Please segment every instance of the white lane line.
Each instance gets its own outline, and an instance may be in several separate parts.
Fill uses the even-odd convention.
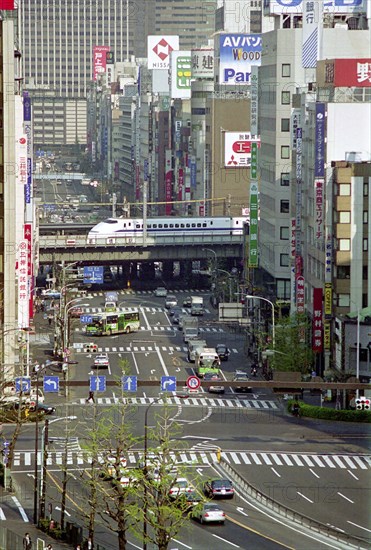
[[[134,364],[136,371],[137,375],[139,375],[139,368],[135,357],[134,350],[133,352],[130,348],[130,350]]]
[[[212,535],[212,536],[232,546],[236,548],[240,548],[241,547],[237,545],[217,535],[213,534]]]
[[[14,496],[12,496],[12,498],[14,502],[18,508],[24,522],[29,522],[29,520],[26,513],[25,512],[21,504],[18,499]]]
[[[143,308],[141,308],[141,312],[147,327],[147,330],[151,330],[151,328],[146,316],[144,312]]]
[[[343,493],[337,492],[337,494],[346,500],[353,504],[354,504],[354,501],[342,494]]]
[[[371,533],[371,530],[359,525],[348,520],[347,523],[348,523],[354,526]]]
[[[176,542],[176,543],[181,545],[190,550],[192,550],[192,547],[187,545],[184,543],[174,538],[171,539]]]
[[[169,374],[164,361],[161,354],[160,350],[157,346],[156,349],[156,351],[160,362],[164,372],[165,376],[169,376]]]
[[[309,471],[317,478],[319,479],[320,477],[314,470],[310,469]]]
[[[0,508],[0,520],[6,520],[5,514],[4,513],[1,507]]]
[[[299,492],[297,492],[297,494],[306,500],[313,504],[313,501],[301,493]]]
[[[348,470],[347,471],[351,476],[357,480],[359,480],[359,479],[352,471]]]
[[[281,475],[272,467],[271,469],[273,472],[277,477],[281,477]]]

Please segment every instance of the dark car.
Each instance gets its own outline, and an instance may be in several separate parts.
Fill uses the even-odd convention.
[[[231,481],[226,479],[214,479],[204,482],[204,494],[210,498],[218,497],[223,498],[233,498],[234,494],[234,489],[233,485]]]
[[[221,361],[228,361],[229,355],[230,355],[230,351],[228,347],[224,344],[218,344],[216,347],[216,351]]]
[[[56,408],[52,406],[47,405],[43,403],[38,403],[36,408],[36,403],[32,402],[31,401],[30,408],[30,412],[34,412],[37,410],[39,414],[44,415],[50,415],[55,413],[56,412]]]
[[[191,491],[179,496],[176,500],[176,504],[181,508],[183,512],[188,512],[199,504],[203,499],[202,495],[197,492],[198,491],[193,490]]]
[[[236,372],[233,378],[233,382],[249,382],[250,380],[246,372],[242,371],[236,371]],[[237,384],[237,385],[233,387],[234,391],[238,393],[246,392],[251,392],[252,388],[246,385],[241,385],[241,386]]]
[[[189,297],[186,297],[183,301],[183,307],[185,307],[190,308],[192,304],[192,299],[189,295]]]
[[[172,323],[176,325],[180,325],[180,321],[182,317],[183,314],[181,310],[180,311],[176,311],[172,317]]]
[[[182,308],[178,306],[174,306],[169,309],[169,314],[172,318],[175,314],[178,314],[182,312]]]
[[[224,385],[222,385],[224,381],[218,374],[213,373],[209,372],[204,374],[203,381],[209,381],[214,383],[208,387],[207,391],[210,393],[216,393],[223,394],[225,390]]]

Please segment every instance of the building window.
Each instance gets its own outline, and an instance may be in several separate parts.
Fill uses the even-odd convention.
[[[281,146],[281,159],[289,159],[290,157],[290,147],[288,146]]]
[[[290,119],[288,118],[282,118],[281,121],[281,132],[289,132],[290,130]]]
[[[289,64],[282,64],[282,77],[290,77],[291,73],[291,65]]]
[[[280,239],[283,240],[289,240],[289,227],[280,227]]]
[[[363,266],[363,280],[368,280],[368,265],[364,265],[366,266]]]
[[[350,266],[337,266],[337,278],[340,279],[350,279]]]
[[[350,184],[340,184],[339,187],[339,195],[342,196],[350,196],[351,192],[351,188]]]
[[[339,251],[350,251],[350,239],[339,239]]]
[[[281,173],[280,180],[280,185],[283,186],[289,186],[290,184],[290,173]]]
[[[337,297],[337,306],[340,307],[349,307],[350,303],[350,295],[348,294],[338,294]]]
[[[287,254],[280,254],[280,266],[283,267],[288,267],[289,265],[289,255]]]
[[[363,222],[364,224],[368,224],[368,211],[364,211],[363,214]]]
[[[282,91],[281,94],[281,104],[284,105],[290,105],[291,98],[290,95],[290,91]]]
[[[344,223],[349,224],[351,219],[350,216],[350,211],[340,211],[339,214],[339,221],[340,223]]]
[[[363,189],[363,194],[364,196],[368,196],[368,182],[364,182]]]
[[[280,203],[280,212],[283,213],[289,213],[290,205],[289,200],[281,200]]]
[[[363,251],[368,251],[368,240],[369,239],[365,238],[363,240]]]

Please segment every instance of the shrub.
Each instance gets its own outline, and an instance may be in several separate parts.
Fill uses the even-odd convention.
[[[322,407],[305,404],[304,402],[300,401],[300,414],[305,417],[348,422],[356,422],[371,423],[371,412],[363,410],[358,411],[352,410],[338,410],[327,407]],[[288,411],[291,413],[292,406],[295,401],[291,399],[288,403]]]

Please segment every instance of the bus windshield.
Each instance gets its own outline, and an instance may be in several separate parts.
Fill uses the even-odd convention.
[[[106,312],[92,318],[92,322],[86,325],[86,333],[90,335],[95,335],[99,336],[104,335],[110,335],[122,333],[131,333],[139,330],[140,326],[139,310],[136,308],[124,308],[126,309],[121,309],[115,312]]]

